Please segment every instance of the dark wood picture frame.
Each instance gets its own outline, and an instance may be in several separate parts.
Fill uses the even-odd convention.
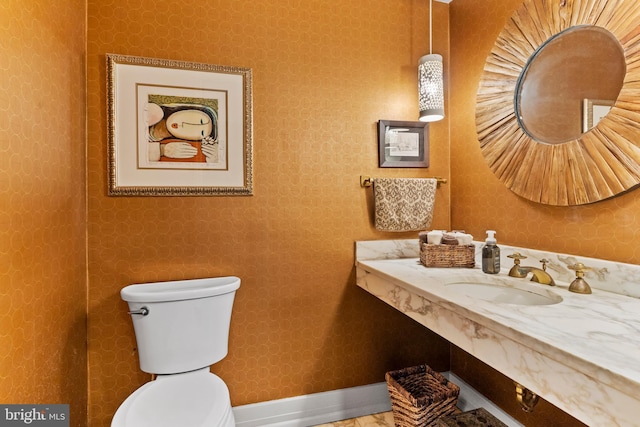
[[[428,123],[417,121],[397,121],[379,120],[378,125],[379,167],[400,168],[429,168],[429,130]]]

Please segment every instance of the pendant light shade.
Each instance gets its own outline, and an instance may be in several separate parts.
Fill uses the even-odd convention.
[[[444,118],[443,70],[442,56],[438,54],[429,54],[420,58],[418,68],[418,78],[420,121],[429,122],[440,120]]]
[[[433,54],[433,1],[429,0],[429,39],[430,47],[429,54],[421,57],[418,66],[418,81],[419,109],[420,111],[419,120],[425,122],[431,122],[440,120],[444,118],[443,68],[442,56],[438,54]]]

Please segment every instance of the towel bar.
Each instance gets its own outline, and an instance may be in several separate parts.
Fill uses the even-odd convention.
[[[371,187],[373,183],[374,179],[368,176],[360,176],[360,183],[361,187]],[[446,184],[448,179],[439,177],[434,177],[437,181],[437,188],[440,188],[441,184]]]

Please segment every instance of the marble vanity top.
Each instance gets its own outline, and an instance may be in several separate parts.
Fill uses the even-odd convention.
[[[587,424],[595,426],[640,426],[640,300],[634,295],[640,285],[628,280],[636,275],[635,266],[608,264],[604,261],[582,258],[581,262],[594,267],[593,272],[585,277],[593,289],[593,294],[585,295],[568,292],[568,285],[574,276],[572,271],[561,271],[562,260],[573,263],[576,259],[567,255],[533,253],[524,249],[502,246],[501,272],[497,275],[483,274],[476,261],[476,268],[426,268],[419,263],[417,240],[398,241],[356,242],[357,281],[359,286],[406,314]],[[561,296],[562,302],[550,305],[523,305],[496,303],[468,296],[445,286],[457,282],[495,283],[524,284]],[[505,256],[517,250],[530,256],[521,264],[538,266],[536,259],[544,255],[552,259],[550,272],[558,285],[553,287],[507,276],[507,271],[513,263]],[[477,242],[477,250],[483,245]]]

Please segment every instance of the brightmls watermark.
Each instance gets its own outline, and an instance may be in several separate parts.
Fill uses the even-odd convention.
[[[69,427],[69,404],[50,404],[46,405],[40,404],[18,404],[4,405],[0,404],[0,427],[34,426],[35,427]]]

